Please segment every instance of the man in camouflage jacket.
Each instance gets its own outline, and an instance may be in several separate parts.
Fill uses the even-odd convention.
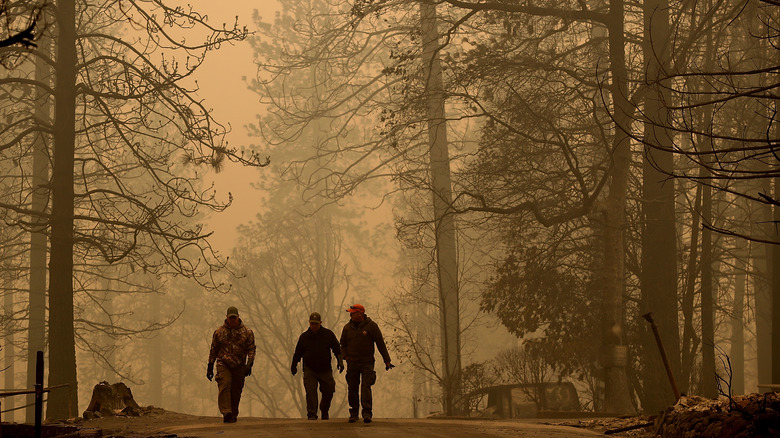
[[[239,403],[244,384],[245,377],[250,375],[255,357],[256,349],[253,332],[242,323],[236,307],[231,306],[227,310],[225,324],[216,329],[213,335],[207,367],[207,377],[210,381],[214,376],[214,366],[216,362],[216,380],[219,388],[218,399],[218,406],[225,422],[236,422],[239,411]]]

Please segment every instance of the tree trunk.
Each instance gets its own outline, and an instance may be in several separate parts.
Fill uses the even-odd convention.
[[[115,296],[113,290],[114,282],[111,277],[117,270],[109,267],[103,271],[106,276],[104,280],[105,288],[102,306],[106,315],[106,324],[110,327],[114,327],[114,301],[111,297]],[[111,331],[102,335],[103,341],[105,344],[105,349],[107,356],[105,361],[110,363],[114,361],[116,350],[116,341]],[[113,383],[119,381],[119,377],[114,370],[109,365],[100,370],[96,376],[104,376],[97,381],[105,381]]]
[[[56,69],[54,146],[52,184],[51,255],[49,266],[49,347],[50,353],[48,386],[69,385],[63,388],[53,389],[49,394],[47,408],[47,419],[63,419],[77,416],[78,402],[74,329],[73,301],[74,185],[75,121],[76,88],[75,5],[73,1],[58,1],[57,6],[57,18],[58,28]]]
[[[47,272],[46,268],[47,254],[47,238],[45,232],[46,221],[42,216],[31,217],[31,223],[40,224],[39,232],[33,231],[30,236],[29,279],[29,306],[27,358],[27,388],[33,388],[35,381],[36,357],[38,351],[46,351],[46,288]],[[51,102],[49,93],[39,86],[35,102],[35,119],[41,128],[33,141],[33,161],[31,211],[45,213],[49,197],[49,152],[50,136],[45,133],[51,124]],[[36,58],[35,67],[35,82],[48,85],[51,83],[51,69],[41,56]],[[34,423],[34,395],[27,395],[26,423]],[[51,54],[51,39],[44,34],[38,44],[39,50],[46,54]],[[48,16],[44,14],[41,20]]]
[[[427,409],[430,393],[429,389],[431,381],[424,370],[414,366],[412,369],[412,405],[413,413],[412,418],[424,418],[429,413]],[[429,331],[426,327],[430,319],[425,310],[421,306],[417,306],[413,311],[413,316],[419,323],[415,328],[418,337],[423,337],[423,332]]]
[[[780,205],[775,204],[773,207],[773,221],[774,237],[775,243],[772,247],[772,275],[771,279],[772,291],[772,315],[771,319],[772,325],[772,351],[771,355],[772,383],[780,383]],[[773,178],[774,188],[774,200],[780,200],[780,177]],[[780,135],[780,124],[775,121],[773,129],[774,133],[772,137],[776,142]]]
[[[712,232],[708,227],[712,226],[712,187],[706,183],[706,179],[709,175],[709,171],[705,167],[699,175],[704,182],[702,202],[702,223],[704,227],[702,231],[701,280],[701,306],[702,372],[700,378],[700,392],[702,396],[713,398],[718,396],[717,387],[714,347],[714,320],[713,287],[712,274],[713,270],[712,243],[713,238]],[[706,36],[706,46],[704,56],[705,71],[714,71],[714,45],[712,36],[709,32]],[[708,105],[700,112],[702,132],[712,132],[712,106]],[[705,154],[714,150],[713,138],[703,135],[699,135],[699,142],[701,149]],[[701,92],[705,94],[711,90],[708,84],[703,83]],[[709,161],[713,158],[705,155],[702,160]]]
[[[754,305],[756,316],[756,351],[757,355],[756,364],[757,379],[759,384],[772,382],[772,291],[772,286],[777,276],[772,274],[773,260],[773,251],[779,245],[761,244],[755,252],[753,265],[755,269],[754,278],[755,289],[754,296]],[[774,239],[777,227],[771,223],[773,211],[771,205],[758,205],[758,221],[763,224],[764,236],[769,240]],[[764,193],[771,193],[771,180],[766,180],[762,188]]]
[[[4,335],[3,351],[4,355],[3,359],[2,372],[4,376],[4,380],[3,384],[5,389],[11,390],[16,388],[15,379],[15,363],[14,354],[15,350],[14,343],[14,328]],[[2,279],[7,285],[4,291],[4,316],[6,321],[13,321],[14,305],[14,293],[10,292],[14,289],[10,285],[10,279],[6,277],[10,271],[5,271]],[[15,411],[11,410],[15,407],[15,397],[7,397],[2,400],[2,408],[9,411],[2,416],[2,419],[7,422],[14,422]]]
[[[183,314],[179,323],[181,328],[180,334],[178,362],[178,381],[176,386],[177,396],[176,410],[179,412],[185,412],[183,404],[183,385],[185,365],[184,364],[184,348],[186,337],[186,314]]]
[[[661,75],[668,71],[668,40],[670,34],[668,0],[649,0],[643,3],[645,27],[643,53],[645,59],[647,79],[652,89],[645,100],[645,140],[647,144],[643,161],[643,185],[642,196],[645,225],[642,235],[642,313],[653,312],[672,371],[678,381],[680,376],[680,344],[677,299],[677,249],[676,245],[674,180],[670,177],[674,166],[672,153],[652,147],[669,148],[674,144],[670,132],[663,127],[670,116],[663,102],[671,102],[669,80],[662,80]],[[643,376],[644,397],[642,405],[645,412],[659,412],[675,401],[653,334],[647,325],[643,325],[643,355],[644,359]]]
[[[773,210],[774,238],[775,242],[771,249],[772,253],[771,262],[771,352],[771,358],[770,366],[772,371],[771,378],[771,383],[780,383],[780,206],[774,205]],[[773,182],[774,184],[774,199],[780,199],[780,178],[775,177]],[[778,135],[776,122],[775,127],[776,135]]]
[[[713,262],[712,253],[712,231],[706,227],[712,224],[712,192],[710,186],[706,185],[703,188],[702,215],[702,221],[705,226],[702,232],[701,281],[701,290],[702,369],[700,385],[700,392],[702,396],[712,398],[717,397],[717,382],[715,374],[714,335],[714,313],[712,271]]]
[[[685,290],[683,296],[681,309],[684,319],[681,358],[681,377],[679,383],[680,392],[688,394],[696,355],[701,340],[697,335],[693,322],[694,312],[694,301],[696,285],[696,278],[698,278],[698,256],[702,189],[702,185],[697,185],[692,218],[690,245],[690,251],[686,275]]]
[[[601,362],[604,368],[604,408],[606,412],[625,413],[633,412],[629,391],[626,371],[627,361],[627,348],[623,343],[624,310],[623,293],[625,288],[624,277],[624,243],[626,198],[630,160],[630,142],[627,134],[630,123],[629,111],[627,75],[625,68],[625,51],[623,6],[623,0],[610,0],[610,16],[607,25],[609,32],[609,46],[611,78],[610,93],[614,103],[614,116],[616,127],[612,147],[612,157],[613,163],[608,195],[603,209],[604,225],[604,257],[601,273],[604,285],[602,305],[602,353]]]
[[[731,328],[731,337],[730,360],[732,368],[732,384],[731,388],[732,394],[745,394],[744,369],[744,346],[745,342],[744,333],[744,314],[745,302],[747,258],[747,241],[738,237],[736,241],[734,271],[735,285],[734,300],[732,309]]]
[[[162,407],[162,388],[163,384],[162,373],[162,358],[163,354],[162,341],[162,332],[158,331],[149,338],[149,368],[150,372],[149,383],[149,395],[151,404],[158,407]],[[161,316],[160,306],[161,306],[160,294],[156,292],[151,294],[150,299],[150,303],[149,316],[153,324],[159,323]]]
[[[451,211],[452,195],[446,121],[445,116],[445,101],[440,60],[438,50],[440,46],[435,5],[423,2],[420,6],[424,72],[426,83],[427,111],[430,166],[436,246],[437,267],[439,286],[442,339],[444,407],[446,415],[455,415],[461,411],[460,389],[461,383],[460,328],[459,315],[459,294],[455,221]]]

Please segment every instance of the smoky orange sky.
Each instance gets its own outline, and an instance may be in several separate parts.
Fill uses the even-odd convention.
[[[219,50],[209,53],[205,62],[198,72],[199,96],[204,99],[207,107],[213,109],[212,113],[221,124],[230,125],[232,131],[228,136],[229,146],[234,147],[256,145],[258,149],[263,150],[261,139],[248,137],[246,125],[255,121],[257,115],[263,111],[256,94],[248,90],[244,77],[251,79],[257,74],[253,60],[254,54],[247,40],[233,45],[224,45]],[[237,237],[236,226],[253,220],[260,210],[262,193],[250,186],[262,169],[244,168],[238,165],[228,165],[222,172],[208,175],[213,179],[219,198],[225,200],[230,192],[234,198],[233,205],[223,213],[210,214],[206,224],[214,233],[211,241],[215,248],[224,253],[232,248]],[[265,22],[272,22],[280,4],[277,0],[196,0],[191,2],[194,9],[207,15],[212,26],[221,27],[223,22],[230,27],[238,15],[239,25],[246,25],[251,33],[256,27],[252,17],[255,9]]]
[[[246,127],[265,111],[259,100],[259,96],[247,88],[246,80],[256,77],[257,70],[254,60],[254,54],[248,40],[232,45],[225,45],[218,50],[210,53],[197,75],[199,94],[219,122],[233,128],[227,139],[232,147],[250,146],[265,156],[266,145],[258,138],[249,136]],[[233,204],[226,211],[219,213],[209,213],[205,221],[207,231],[213,232],[209,243],[223,256],[230,255],[238,237],[237,227],[256,220],[257,214],[263,210],[265,193],[252,187],[252,183],[258,182],[261,173],[273,171],[269,168],[249,168],[229,163],[221,173],[212,172],[206,176],[206,185],[213,181],[220,200],[227,200],[229,191],[233,196]],[[198,0],[192,3],[193,8],[209,16],[209,23],[213,26],[232,25],[238,15],[239,25],[246,25],[251,33],[257,26],[252,18],[255,9],[265,23],[272,23],[280,6],[279,0]],[[381,203],[381,197],[369,195],[352,198],[353,206],[362,209],[361,221],[374,230],[382,233],[387,245],[385,249],[391,253],[398,250],[393,223],[393,216],[390,203]],[[361,269],[371,273],[374,285],[383,285],[376,290],[385,290],[393,285],[395,264],[372,259],[364,260]],[[285,166],[270,154],[271,166]]]

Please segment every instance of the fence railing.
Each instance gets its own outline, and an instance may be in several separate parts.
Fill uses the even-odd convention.
[[[35,396],[34,400],[35,412],[34,434],[35,438],[41,438],[42,434],[42,418],[43,394],[49,392],[53,389],[71,386],[68,384],[62,384],[44,388],[43,385],[43,351],[38,351],[36,355],[36,379],[33,389],[0,392],[0,412],[2,405],[2,399],[7,397],[34,394]],[[0,425],[0,438],[2,438],[2,425]],[[19,409],[28,407],[30,405],[26,405],[14,409]]]
[[[763,384],[759,383],[758,388],[760,393],[767,392],[780,392],[780,384]]]

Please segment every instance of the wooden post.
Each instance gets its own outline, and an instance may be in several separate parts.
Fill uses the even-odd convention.
[[[35,438],[41,438],[42,434],[42,413],[43,391],[43,351],[37,351],[36,358],[36,378],[34,387],[35,391],[35,417],[34,434]]]
[[[652,312],[642,315],[650,324],[652,330],[664,365],[673,392],[675,397],[675,403],[680,399],[680,393],[676,383],[666,355],[664,347],[656,325],[654,321]]]

